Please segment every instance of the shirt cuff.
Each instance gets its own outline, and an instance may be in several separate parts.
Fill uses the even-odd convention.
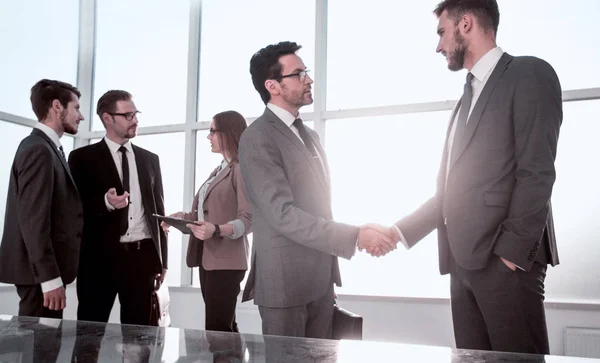
[[[108,191],[104,196],[105,204],[108,210],[111,211],[115,210],[115,209],[108,201],[108,197],[107,199]]]
[[[63,283],[61,277],[60,277],[55,278],[55,279],[41,283],[41,288],[43,293],[45,293],[56,289],[63,286]]]
[[[395,225],[392,226],[394,227],[400,238],[400,242],[403,244],[406,249],[410,249],[410,248],[404,236],[399,228]]]
[[[241,237],[245,234],[245,226],[243,222],[239,219],[227,222],[233,226],[233,234],[230,236],[226,236],[227,238],[232,239],[237,239]]]

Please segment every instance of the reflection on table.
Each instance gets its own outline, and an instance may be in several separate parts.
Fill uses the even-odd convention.
[[[595,361],[581,358],[459,350],[441,347],[361,341],[340,341],[226,333],[173,328],[165,328],[46,319],[0,316],[0,362],[86,362],[126,362],[130,363],[153,362],[220,362],[224,363],[259,362],[279,363],[288,362],[447,362],[455,363],[476,362],[521,362],[574,363]]]

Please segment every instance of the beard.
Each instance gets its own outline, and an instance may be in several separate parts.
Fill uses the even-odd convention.
[[[454,35],[455,46],[452,52],[448,53],[448,68],[452,71],[458,71],[464,69],[464,64],[467,47],[464,37],[463,38],[458,29],[456,29]]]
[[[68,114],[67,110],[63,110],[61,113],[60,118],[61,124],[65,133],[72,135],[76,134],[78,130],[78,128],[77,124],[74,126],[68,122],[67,121],[67,114]]]
[[[282,83],[282,90],[284,91],[282,97],[286,103],[292,106],[300,108],[300,107],[312,104],[313,102],[312,94],[304,92],[304,90],[300,91],[292,91],[284,85]]]

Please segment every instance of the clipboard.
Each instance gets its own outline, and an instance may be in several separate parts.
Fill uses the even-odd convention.
[[[153,214],[151,215],[161,221],[163,221],[173,227],[174,227],[180,231],[184,234],[192,234],[192,230],[185,225],[189,224],[196,224],[196,221],[193,221],[177,218],[172,217],[164,216],[157,214]]]

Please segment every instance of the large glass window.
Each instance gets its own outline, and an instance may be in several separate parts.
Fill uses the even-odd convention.
[[[184,146],[185,142],[183,133],[168,133],[170,134],[147,135],[138,136],[132,140],[133,144],[151,151],[159,156],[163,183],[165,207],[165,213],[169,214],[177,211],[182,210],[183,196],[184,154]],[[169,241],[169,256],[168,260],[169,268],[167,276],[167,281],[169,285],[179,286],[181,283],[181,264],[182,262],[181,253],[182,234],[172,227],[168,237]]]
[[[388,226],[411,212],[435,194],[435,184],[450,112],[439,112],[338,120],[327,121],[326,145],[331,171],[334,220],[357,225],[373,222]],[[374,258],[364,253],[359,253],[350,261],[340,259],[344,286],[337,291],[349,294],[432,297],[449,296],[448,278],[439,276],[436,236],[432,233],[409,251],[400,246],[397,250],[382,258]],[[381,276],[393,276],[393,283]],[[419,271],[419,279],[409,278]]]
[[[246,117],[260,116],[264,109],[264,105],[252,83],[249,67],[250,60],[253,54],[266,45],[288,40],[296,42],[303,46],[298,54],[302,57],[306,66],[310,68],[314,68],[314,37],[315,1],[307,1],[301,3],[276,0],[211,0],[203,2],[201,42],[199,116],[200,121],[209,121],[216,113],[227,110],[236,110]],[[310,113],[312,105],[302,110]]]
[[[329,0],[327,68],[327,109],[354,108],[446,100],[460,98],[465,75],[449,71],[443,56],[435,52],[438,40],[436,32],[437,20],[432,11],[440,0],[404,1],[374,0],[367,2],[356,0]]]
[[[113,89],[122,89],[131,93],[137,106],[143,113],[143,120],[140,126],[150,126],[185,122],[189,25],[189,1],[178,1],[166,2],[155,0],[132,0],[128,1],[110,0],[103,0],[97,2],[97,18],[96,55],[94,85],[94,110],[98,99],[107,91]],[[96,116],[92,124],[93,130],[103,130],[102,124]]]
[[[36,119],[31,107],[29,98],[31,88],[35,83],[44,78],[60,80],[75,85],[77,76],[77,71],[79,4],[79,0],[60,0],[56,1],[34,0],[26,1],[0,1],[0,43],[2,47],[2,55],[0,59],[0,110],[17,115]]]
[[[600,300],[600,270],[597,263],[600,258],[598,226],[600,221],[597,211],[600,204],[600,191],[597,184],[600,179],[597,157],[600,153],[598,148],[597,137],[600,132],[598,117],[600,113],[600,100],[564,103],[564,119],[559,138],[556,166],[557,177],[553,192],[552,202],[560,264],[554,268],[548,268],[546,283],[547,296],[552,298],[596,301]]]
[[[435,53],[438,40],[436,32],[438,18],[431,12],[440,0],[429,0],[414,2],[375,0],[366,3],[358,0],[329,0],[327,109],[365,107],[458,99],[461,95],[465,72],[449,72],[444,56]],[[597,65],[600,61],[600,48],[592,45],[598,42],[595,21],[600,15],[600,4],[594,0],[585,0],[567,3],[563,0],[538,0],[522,1],[500,0],[499,5],[501,17],[497,41],[503,50],[514,56],[531,55],[545,59],[556,69],[564,89],[596,87],[600,84],[600,74],[597,70]]]
[[[600,3],[595,0],[581,0],[569,2],[562,0],[533,0],[523,1],[499,0],[501,19],[498,34],[498,44],[505,51],[513,55],[532,55],[548,61],[555,69],[560,79],[563,90],[594,87],[600,86],[600,73],[597,68],[600,61],[600,47],[594,46],[598,41],[598,31],[595,25],[595,21],[600,15]],[[567,26],[556,26],[561,23]],[[515,26],[517,23],[524,26]]]

